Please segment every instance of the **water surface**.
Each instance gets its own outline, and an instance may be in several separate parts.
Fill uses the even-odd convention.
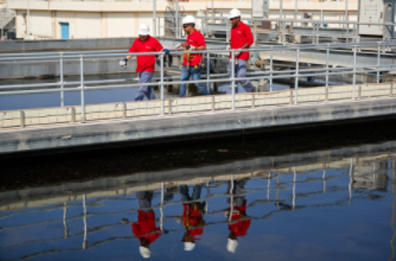
[[[139,260],[149,256],[151,260],[334,260],[395,260],[395,198],[396,140],[391,121],[372,124],[359,124],[347,127],[338,126],[266,133],[168,145],[107,148],[103,150],[4,158],[2,162],[4,179],[0,188],[0,260]]]

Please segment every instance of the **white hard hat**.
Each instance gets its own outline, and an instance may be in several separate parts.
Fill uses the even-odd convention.
[[[227,245],[226,247],[229,252],[234,253],[236,252],[236,249],[238,245],[238,241],[235,239],[228,238]]]
[[[184,250],[187,251],[192,251],[195,247],[195,243],[193,242],[184,242]]]
[[[195,20],[194,16],[190,15],[186,15],[188,16],[183,17],[182,22],[183,26],[185,24],[195,24]]]
[[[143,246],[139,246],[139,251],[142,257],[145,258],[150,258],[151,254],[151,250],[147,247]]]
[[[237,9],[235,8],[231,10],[228,17],[230,19],[234,18],[239,17],[241,16],[241,12]]]
[[[138,31],[138,35],[149,35],[149,30],[150,32],[149,26],[145,24],[140,24]]]

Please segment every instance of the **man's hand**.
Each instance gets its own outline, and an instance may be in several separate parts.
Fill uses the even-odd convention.
[[[165,48],[164,47],[163,52],[167,55],[171,54],[170,53],[170,50]]]
[[[123,68],[127,67],[128,59],[126,58],[122,58],[124,59],[120,60],[119,65]]]

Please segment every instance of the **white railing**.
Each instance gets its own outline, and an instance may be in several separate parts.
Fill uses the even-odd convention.
[[[0,84],[0,96],[56,93],[60,94],[60,107],[65,106],[64,95],[67,92],[80,92],[81,121],[85,120],[85,93],[96,90],[109,90],[123,88],[134,88],[142,86],[156,86],[160,92],[160,115],[165,115],[165,103],[169,103],[169,99],[164,96],[165,88],[172,85],[199,83],[208,85],[215,84],[228,84],[231,88],[231,104],[230,109],[236,110],[236,89],[239,80],[262,81],[268,81],[269,93],[273,91],[274,81],[281,79],[291,79],[295,82],[289,91],[294,104],[298,104],[300,99],[299,88],[299,79],[303,78],[312,77],[323,79],[322,85],[326,88],[326,95],[328,95],[328,89],[331,84],[331,77],[342,76],[349,76],[352,86],[350,99],[355,100],[359,94],[359,85],[363,84],[357,80],[359,75],[372,75],[377,83],[381,82],[382,74],[396,72],[395,52],[396,42],[374,42],[376,43],[344,44],[283,45],[256,47],[249,49],[251,55],[255,54],[259,57],[265,55],[269,57],[267,66],[261,66],[252,70],[243,78],[236,78],[233,65],[231,73],[210,73],[211,62],[220,58],[236,62],[235,56],[240,50],[229,50],[211,49],[200,51],[186,51],[192,53],[201,53],[206,59],[206,74],[202,75],[200,80],[182,82],[178,76],[165,76],[165,72],[168,68],[165,62],[166,55],[162,52],[142,53],[129,53],[113,50],[77,52],[51,52],[29,53],[16,53],[0,54],[0,68],[6,68],[8,64],[21,63],[25,62],[44,63],[54,62],[58,64],[59,72],[58,81],[46,83],[32,83],[28,81],[18,84]],[[160,61],[158,69],[160,75],[151,83],[144,84],[136,83],[126,83],[124,78],[113,79],[87,80],[85,74],[86,60],[100,59],[100,62],[117,62],[126,55],[136,56],[141,55],[157,55]],[[79,80],[65,81],[64,66],[71,62],[74,67],[79,66]],[[288,65],[289,69],[284,69],[276,66],[275,62],[286,53],[294,55],[294,61],[290,61]],[[344,59],[349,59],[349,65],[335,67],[330,64],[333,55],[339,55],[342,50]],[[315,58],[318,65],[311,68],[301,67],[307,63],[315,63]],[[253,95],[244,97],[253,104],[256,97]],[[175,51],[170,54],[177,56],[183,55],[185,51]],[[392,89],[385,95],[392,96],[394,91]],[[307,58],[306,52],[316,52]],[[323,101],[328,101],[327,96]],[[322,58],[316,58],[320,54]]]

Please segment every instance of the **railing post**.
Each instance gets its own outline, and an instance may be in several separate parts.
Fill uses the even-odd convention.
[[[271,46],[270,55],[270,80],[269,78],[270,82],[270,92],[272,92],[273,88],[273,46]]]
[[[297,168],[293,167],[293,179],[292,194],[292,209],[296,208],[295,207],[296,201],[296,169]]]
[[[87,215],[86,200],[86,196],[85,192],[82,196],[83,212],[83,223],[84,233],[82,245],[82,249],[85,250],[87,247]]]
[[[67,239],[68,238],[68,234],[67,219],[67,202],[64,202],[63,213],[63,217],[64,233],[64,239]]]
[[[81,93],[80,98],[81,96],[81,122],[85,122],[85,106],[84,81],[84,66],[83,55],[80,55],[80,87]]]
[[[326,55],[326,74],[325,78],[326,76],[325,85],[325,100],[327,103],[328,99],[328,90],[329,92],[328,88],[329,82],[328,84],[329,80],[329,56],[330,46],[331,45],[327,44]]]
[[[354,45],[353,52],[353,92],[352,99],[354,100],[356,96],[356,74],[357,58],[357,49],[356,45]]]
[[[232,219],[232,216],[234,208],[234,196],[233,198],[234,192],[234,177],[235,176],[231,175],[230,184],[230,188],[229,192],[230,196],[230,210],[228,220],[230,223]]]
[[[235,110],[235,53],[234,48],[231,52],[231,81],[232,101],[232,110]]]
[[[348,192],[348,199],[351,200],[352,198],[352,191],[353,175],[353,158],[351,158],[350,161],[349,175]]]
[[[297,104],[298,96],[298,86],[299,76],[298,78],[299,74],[299,63],[300,49],[301,48],[297,47],[296,52],[296,62],[295,79],[295,93],[294,93],[295,95],[294,104]]]
[[[271,180],[271,173],[269,173],[269,175],[267,177],[267,199],[268,201],[270,200],[270,196]]]
[[[162,231],[164,230],[163,226],[164,216],[164,184],[165,183],[161,182],[161,194],[160,211],[160,230]]]
[[[64,105],[64,71],[63,64],[64,66],[63,59],[63,52],[61,52],[60,55],[60,61],[59,68],[60,80],[60,87],[61,91],[60,95],[61,101],[61,107],[65,106]]]
[[[206,67],[207,66],[206,70],[207,86],[209,93],[211,93],[211,88],[208,86],[212,85],[209,83],[210,77],[210,54],[208,50],[207,53],[207,63]]]
[[[324,165],[322,176],[322,192],[325,193],[326,191],[326,169]]]
[[[165,105],[164,98],[164,53],[161,53],[160,56],[160,90],[161,108],[161,116],[165,115],[164,114],[164,109]]]
[[[231,25],[229,20],[227,19],[225,19],[226,23],[226,28],[227,26],[226,31],[226,43],[229,43],[230,41],[230,33]]]
[[[377,65],[376,72],[377,70],[376,75],[376,82],[379,83],[380,81],[380,63],[381,53],[380,55],[381,50],[381,46],[379,42],[378,41],[377,50]]]
[[[25,113],[22,109],[20,112],[20,127],[23,128],[24,128],[26,123],[25,122]]]

